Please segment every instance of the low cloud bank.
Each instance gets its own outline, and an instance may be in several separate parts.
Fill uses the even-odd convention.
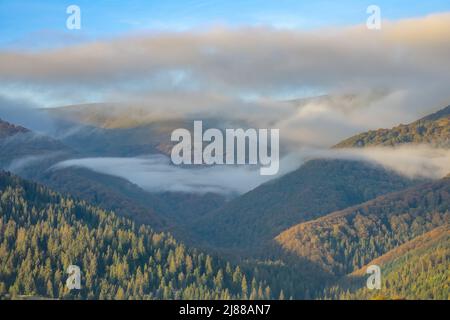
[[[412,178],[424,178],[437,179],[442,178],[450,173],[450,150],[434,148],[426,145],[406,145],[395,147],[371,147],[360,149],[332,149],[328,150],[320,149],[304,149],[293,157],[301,162],[305,162],[311,159],[323,158],[365,161],[382,166],[388,170],[392,170],[402,175]]]
[[[251,190],[259,185],[296,169],[303,163],[309,160],[321,158],[364,161],[379,165],[411,178],[424,178],[439,179],[450,173],[450,150],[442,149],[437,149],[423,145],[424,146],[405,146],[392,148],[382,147],[359,149],[337,149],[333,150],[304,148],[299,153],[292,153],[281,160],[280,172],[276,177],[260,176],[256,166],[222,166],[187,168],[174,166],[170,164],[170,159],[161,155],[131,158],[92,158],[74,159],[61,162],[52,167],[56,170],[69,167],[83,167],[101,173],[124,178],[150,192],[177,192],[200,193],[241,194]]]
[[[72,167],[83,167],[101,173],[124,178],[146,190],[152,192],[174,192],[205,193],[209,192],[223,194],[243,193],[252,189],[260,184],[269,180],[268,176],[260,176],[258,168],[254,166],[250,167],[238,166],[221,166],[188,168],[178,167],[170,164],[170,159],[161,155],[152,155],[154,156],[131,158],[92,158],[74,159],[61,162],[52,168],[57,169]]]

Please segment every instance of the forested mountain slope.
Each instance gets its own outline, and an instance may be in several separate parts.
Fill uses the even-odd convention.
[[[0,126],[0,169],[10,171],[23,177],[46,185],[55,190],[90,202],[108,210],[113,210],[119,215],[129,217],[138,223],[146,223],[159,230],[172,230],[183,236],[186,232],[174,227],[178,221],[190,220],[200,216],[222,205],[226,200],[224,196],[216,194],[193,194],[169,192],[155,193],[150,193],[124,179],[95,172],[87,169],[72,167],[56,169],[52,167],[59,162],[70,159],[85,157],[91,153],[90,149],[85,150],[86,143],[72,145],[81,149],[73,149],[60,141],[44,135],[33,132],[25,128],[1,121]],[[100,142],[94,139],[89,146],[98,151],[112,152],[107,145],[104,151]],[[118,142],[114,135],[108,138],[109,144]],[[127,145],[135,151],[133,141]],[[118,143],[114,148],[121,149],[122,145]],[[131,150],[122,148],[123,153]]]
[[[76,152],[59,141],[44,135],[33,132],[23,127],[19,126],[0,120],[0,167],[8,167],[14,170],[19,171],[26,170],[26,168],[33,165],[42,170],[46,166],[59,160],[64,159],[69,156],[76,156]]]
[[[265,298],[279,297],[265,283],[245,272],[238,267],[195,250],[190,250],[167,234],[154,232],[147,226],[138,227],[129,220],[117,217],[114,213],[101,210],[84,202],[65,197],[37,184],[25,181],[8,173],[0,172],[0,296],[13,298],[28,295],[52,298],[71,298],[76,297],[110,299],[170,299]],[[82,290],[77,293],[69,293],[65,286],[66,270],[70,264],[78,265],[82,272]]]
[[[381,290],[370,290],[366,288],[367,275],[365,273],[367,266],[356,271],[341,281],[340,284],[327,289],[324,297],[334,299],[439,299],[446,300],[450,299],[450,226],[446,224],[411,240],[368,263],[367,265],[379,265],[381,269]]]
[[[450,148],[450,106],[447,107],[433,114],[427,116],[408,125],[400,125],[391,129],[382,129],[365,132],[349,138],[339,143],[334,147],[341,148],[376,146],[391,146],[408,143],[423,144],[430,144],[437,147],[441,147]]]
[[[450,178],[445,178],[436,182],[429,183],[398,192],[386,195],[356,206],[324,216],[316,220],[300,224],[289,229],[279,235],[276,239],[282,248],[318,263],[336,274],[345,275],[361,267],[370,261],[407,242],[435,228],[450,223]]]
[[[406,243],[395,248],[368,263],[367,265],[353,272],[352,275],[361,275],[365,274],[366,269],[368,265],[376,265],[383,266],[391,263],[401,257],[417,250],[427,250],[433,246],[437,243],[441,243],[446,242],[450,240],[450,225],[446,223],[443,225],[434,229],[407,242]]]
[[[117,210],[117,214],[128,215],[135,215],[137,221],[151,223],[154,228],[161,228],[167,225],[163,218],[157,216],[149,201],[147,206],[139,202],[139,199],[145,199],[148,193],[123,179],[104,175],[80,168],[68,168],[56,170],[51,167],[60,161],[79,157],[83,154],[68,147],[60,141],[44,135],[35,133],[25,128],[4,122],[2,122],[3,135],[0,132],[0,168],[17,174],[24,178],[42,183],[58,191],[63,192],[99,205],[108,210]]]
[[[205,243],[218,247],[244,249],[261,247],[269,242],[282,231],[298,223],[310,220],[340,209],[372,199],[380,195],[406,188],[417,182],[401,176],[395,173],[373,165],[355,161],[335,160],[312,160],[305,164],[299,169],[271,182],[266,183],[230,202],[218,210],[206,215],[194,223],[194,233],[202,238]]]

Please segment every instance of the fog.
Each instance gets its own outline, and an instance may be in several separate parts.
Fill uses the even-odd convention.
[[[309,160],[318,158],[333,159],[342,159],[363,161],[379,165],[388,170],[392,170],[407,177],[414,178],[424,178],[437,179],[442,178],[450,173],[450,149],[433,148],[427,145],[404,145],[396,147],[371,147],[351,149],[322,149],[306,148],[297,153],[291,155],[292,161],[297,161],[303,163]]]
[[[256,167],[232,166],[223,166],[186,168],[170,165],[170,159],[161,155],[154,155],[152,156],[132,158],[94,158],[74,159],[61,162],[52,167],[55,170],[70,167],[79,167],[86,168],[101,173],[115,176],[123,178],[139,186],[145,190],[152,192],[173,192],[206,193],[210,192],[222,194],[240,194],[250,190],[262,183],[268,180],[268,176],[259,176],[259,171]]]
[[[304,148],[298,152],[290,154],[282,159],[280,165],[280,173],[276,176],[260,176],[257,166],[236,166],[225,165],[206,167],[181,167],[172,165],[169,158],[159,155],[130,158],[93,158],[73,159],[61,162],[53,166],[53,170],[70,167],[83,167],[101,173],[124,178],[150,192],[163,192],[170,191],[174,192],[236,194],[241,194],[251,190],[261,184],[299,168],[305,162],[315,159],[334,159],[363,161],[378,165],[410,178],[422,178],[439,179],[450,173],[450,150],[433,148],[424,145],[422,146],[405,146],[392,148],[384,147],[371,147],[363,149],[324,149]]]

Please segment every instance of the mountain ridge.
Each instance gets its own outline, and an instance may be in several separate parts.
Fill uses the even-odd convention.
[[[0,117],[0,139],[15,135],[15,134],[20,133],[25,133],[29,132],[29,130],[21,126],[15,125],[3,120]]]
[[[372,130],[362,133],[356,135],[346,139],[337,144],[332,148],[360,148],[368,146],[392,146],[411,143],[418,144],[424,143],[439,147],[450,148],[450,105],[434,113],[406,125],[399,125],[390,129],[384,129]]]
[[[282,231],[299,222],[315,218],[324,214],[375,198],[376,196],[405,188],[419,182],[401,176],[375,165],[356,161],[344,160],[311,160],[297,170],[277,179],[264,184],[224,205],[224,206],[195,222],[195,232],[204,236],[204,240],[226,248],[235,246],[253,248],[265,245]]]
[[[384,299],[427,299],[448,300],[450,296],[450,234],[449,225],[445,224],[413,239],[375,259],[366,265],[341,279],[335,284],[325,289],[323,298],[330,299]],[[369,265],[379,265],[381,272],[381,288],[377,290],[370,290],[366,288],[367,275],[365,271]]]
[[[314,220],[299,224],[288,229],[276,237],[276,241],[285,250],[310,259],[337,274],[345,274],[350,273],[372,260],[394,248],[436,227],[450,222],[450,179],[445,178],[435,182],[431,182],[404,190],[381,196],[367,202],[326,215]]]

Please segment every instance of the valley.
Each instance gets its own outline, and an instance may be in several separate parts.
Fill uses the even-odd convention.
[[[96,230],[103,227],[95,222],[104,219],[113,225],[124,223],[120,228],[137,239],[118,247],[122,260],[102,260],[102,269],[94,268],[87,276],[95,290],[82,293],[85,297],[184,298],[271,298],[295,299],[328,298],[353,299],[376,296],[362,289],[359,270],[372,261],[386,266],[389,291],[383,291],[384,297],[444,297],[446,291],[425,286],[415,292],[408,283],[415,279],[403,278],[403,287],[392,285],[397,273],[414,267],[403,256],[411,257],[414,249],[434,266],[439,261],[441,267],[428,270],[443,282],[437,285],[429,274],[416,273],[424,282],[433,281],[435,288],[448,287],[448,257],[443,250],[448,246],[448,235],[450,190],[449,178],[438,180],[409,177],[370,162],[340,159],[310,159],[297,169],[263,184],[244,194],[223,195],[218,193],[150,192],[122,178],[99,173],[80,167],[70,167],[54,170],[53,166],[62,161],[93,156],[136,156],[144,154],[165,154],[170,148],[165,136],[171,126],[156,123],[128,127],[127,121],[118,128],[82,118],[68,118],[64,120],[71,123],[61,140],[4,121],[0,121],[0,162],[2,170],[11,171],[20,178],[2,172],[1,179],[3,205],[1,231],[4,251],[18,241],[19,233],[24,231],[27,238],[36,233],[36,223],[50,223],[57,218],[50,215],[49,208],[60,203],[62,212],[73,210],[64,203],[76,201],[76,222],[67,212],[57,219],[75,230]],[[379,145],[426,144],[448,149],[450,111],[449,107],[409,125],[363,133],[337,144],[334,148],[368,148]],[[38,282],[24,286],[15,282],[24,271],[19,271],[18,259],[26,258],[20,250],[4,261],[11,271],[0,275],[0,291],[8,295],[34,293],[44,296],[68,297],[63,288],[57,288],[58,279],[40,275]],[[147,283],[152,275],[147,260],[153,261],[162,251],[140,251],[158,247],[155,238],[163,238],[167,245],[177,244],[158,259],[171,274],[154,279],[150,287]],[[178,250],[190,250],[198,256],[200,274],[188,275],[193,269],[185,266],[187,255],[179,263],[180,271],[172,271],[172,254]],[[37,219],[21,224],[22,220],[11,211],[29,214],[22,201],[28,201],[41,210]],[[81,240],[79,249],[104,259],[96,250],[105,251]],[[134,248],[136,240],[149,243],[143,247],[136,247],[138,258],[132,258],[124,247]],[[80,251],[69,251],[86,268],[91,268]],[[436,234],[431,245],[418,245],[423,237]],[[53,268],[62,268],[67,261],[51,260],[47,262]],[[213,270],[207,271],[203,259],[214,259]],[[49,235],[42,234],[37,244],[48,245]],[[122,267],[131,272],[117,278]],[[22,196],[26,197],[15,204],[7,202]],[[130,281],[137,286],[127,286],[122,281]],[[167,128],[153,136],[156,128]],[[103,241],[113,241],[111,245],[117,245],[110,236]],[[184,120],[176,120],[172,125],[180,125]],[[149,234],[140,240],[141,232]],[[38,185],[21,179],[36,181]]]

